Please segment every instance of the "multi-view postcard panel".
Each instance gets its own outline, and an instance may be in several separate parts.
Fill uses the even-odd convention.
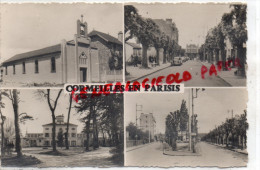
[[[1,22],[3,26],[1,31],[3,36],[1,37],[2,43],[1,61],[1,86],[10,87],[20,87],[37,86],[42,87],[57,86],[61,87],[66,83],[94,83],[122,81],[123,77],[122,73],[123,67],[123,46],[122,42],[123,38],[123,11],[122,4],[85,4],[53,4],[49,5],[39,4],[3,4],[1,12],[3,16]],[[16,11],[16,15],[7,11]],[[17,27],[17,30],[12,29]]]
[[[248,159],[247,152],[247,131],[248,127],[247,116],[247,90],[243,88],[229,89],[205,88],[186,88],[184,93],[180,94],[167,94],[163,95],[154,93],[152,94],[125,94],[125,119],[126,139],[125,166],[152,167],[206,167],[239,167],[247,166]]]
[[[183,82],[186,87],[228,87],[233,86],[246,87],[246,71],[247,67],[246,56],[247,28],[246,23],[246,4],[242,4],[230,6],[230,4],[194,4],[189,3],[167,4],[162,4],[158,3],[152,4],[141,4],[133,3],[125,5],[125,52],[126,81],[141,81],[145,78],[149,78],[150,82],[155,77],[164,76],[166,77],[171,74],[179,75],[174,82],[177,83],[183,78],[184,71],[188,71],[192,77],[189,81]],[[162,82],[167,83],[166,78]],[[240,17],[236,18],[237,14]]]
[[[6,105],[1,110],[1,121],[4,121],[2,128],[2,137],[4,148],[2,151],[1,162],[3,167],[36,167],[40,168],[55,167],[115,167],[124,165],[124,115],[123,94],[112,94],[108,96],[97,97],[93,99],[89,96],[85,99],[81,99],[77,104],[70,96],[63,93],[62,89],[19,90],[15,89],[10,90],[1,90],[1,104]],[[17,131],[20,135],[19,140],[16,135]],[[21,157],[20,159],[16,157],[17,155]]]
[[[120,166],[143,167],[247,167],[249,151],[248,147],[250,139],[247,133],[249,125],[247,120],[249,113],[247,109],[248,96],[246,87],[247,59],[247,4],[195,3],[161,3],[145,4],[139,3],[91,4],[85,3],[63,4],[12,4],[1,4],[1,56],[0,60],[1,166],[6,167],[35,167],[39,168],[58,167],[116,167]],[[101,86],[117,83],[121,90],[108,92],[100,91]],[[182,83],[176,93],[167,92],[163,87],[174,88]],[[154,92],[147,90],[128,90],[144,88],[156,86]],[[100,89],[94,92],[90,90],[94,84]],[[72,88],[70,92],[66,91],[66,85]]]

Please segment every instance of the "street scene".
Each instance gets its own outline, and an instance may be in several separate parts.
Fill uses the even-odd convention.
[[[178,167],[186,166],[196,167],[200,166],[229,167],[243,167],[247,166],[248,159],[247,146],[247,131],[248,127],[247,116],[247,91],[243,88],[230,89],[230,88],[219,89],[215,88],[191,88],[185,90],[184,94],[125,94],[125,102],[128,103],[125,107],[125,125],[126,141],[125,166],[139,166]]]
[[[26,3],[20,4],[1,4],[1,42],[6,42],[1,44],[0,69],[0,86],[17,88],[22,87],[62,87],[66,83],[104,83],[119,82],[123,81],[123,28],[123,4],[89,4],[85,3],[65,4],[30,4]]]
[[[125,69],[126,81],[137,81],[141,82],[147,77],[151,83],[152,78],[162,76],[166,77],[171,74],[180,74],[179,79],[181,79],[184,71],[188,71],[192,77],[187,81],[183,82],[186,87],[227,87],[231,86],[246,87],[246,72],[247,68],[246,57],[247,26],[246,25],[246,4],[189,4],[179,3],[177,4],[129,4],[125,5],[125,32],[125,43]],[[163,82],[168,83],[164,78]],[[175,79],[175,83],[179,83]]]
[[[123,94],[112,94],[108,96],[100,96],[93,99],[89,94],[86,99],[80,99],[77,104],[73,99],[71,95],[63,93],[63,90],[53,89],[31,90],[22,90],[13,89],[9,90],[1,90],[0,96],[1,132],[1,167],[36,167],[40,168],[55,167],[116,167],[124,165],[124,152],[123,99]]]

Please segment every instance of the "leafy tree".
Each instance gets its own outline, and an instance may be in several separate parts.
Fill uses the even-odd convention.
[[[166,59],[167,51],[169,47],[170,43],[170,38],[164,33],[162,33],[161,42],[162,42],[163,54],[163,63],[165,64],[166,63]]]
[[[93,148],[95,149],[99,147],[98,137],[97,118],[97,111],[99,103],[100,103],[101,97],[94,97],[93,99],[89,93],[86,98],[82,99],[77,103],[79,104],[75,106],[77,110],[77,112],[84,116],[82,119],[82,120],[85,124],[84,131],[85,132],[87,137],[86,144],[86,151],[87,151],[91,150],[89,148],[90,134],[92,131],[93,137]],[[91,123],[92,121],[92,125]]]
[[[162,47],[162,41],[161,37],[162,39],[161,35],[157,35],[153,40],[153,46],[155,47],[156,53],[156,61],[157,63],[155,64],[160,65],[159,58],[159,52]]]
[[[64,130],[60,129],[57,136],[57,143],[59,147],[63,147],[64,143],[64,136],[63,131]]]
[[[237,47],[237,56],[236,56],[239,60],[241,66],[237,68],[241,73],[241,75],[245,75],[245,71],[246,53],[246,49],[242,47],[246,42],[248,37],[247,36],[246,16],[247,14],[247,5],[243,4],[233,4],[231,5],[232,9],[230,13],[226,13],[222,16],[223,30],[225,35],[227,35],[233,46]]]
[[[178,133],[178,129],[180,121],[180,113],[178,109],[177,111],[173,112],[169,112],[171,113],[167,115],[166,120],[166,130],[165,134],[168,140],[168,144],[173,148],[171,149],[175,151],[177,148],[177,144],[176,140],[177,142]]]
[[[124,28],[125,36],[128,32],[129,34],[129,36],[127,37],[125,37],[125,42],[132,38],[136,34],[135,31],[141,28],[140,27],[139,21],[143,19],[141,17],[138,13],[137,9],[132,5],[125,5],[124,8]]]

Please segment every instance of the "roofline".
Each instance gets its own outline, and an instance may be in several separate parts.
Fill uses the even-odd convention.
[[[96,33],[97,34],[89,35],[89,37],[96,36],[96,35],[103,39],[107,42],[113,43],[116,44],[123,45],[122,41],[121,44],[114,42],[110,41],[102,36],[102,34],[101,36],[99,31],[95,31]],[[116,39],[116,38],[108,34],[110,36]],[[118,41],[120,42],[119,39]],[[104,32],[104,34],[105,34],[105,33]]]
[[[6,61],[2,62],[2,66],[4,66],[10,63],[18,62],[23,60],[27,60],[35,57],[45,56],[43,55],[49,54],[47,55],[52,54],[61,53],[61,50],[59,51],[49,53],[41,54],[42,55],[37,55],[26,58],[19,59],[10,61],[7,61],[8,59]]]
[[[50,124],[45,124],[41,126],[46,126],[53,125],[53,123],[48,123]],[[60,125],[67,125],[67,123],[61,124],[54,123],[57,125],[55,126]],[[79,126],[74,124],[69,123],[69,125],[75,126]]]

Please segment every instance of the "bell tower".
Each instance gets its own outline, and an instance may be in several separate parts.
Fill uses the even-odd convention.
[[[88,29],[87,26],[88,28],[87,22],[83,22],[83,17],[85,16],[81,15],[81,20],[77,20],[77,35],[78,37],[82,37],[87,38],[88,36]]]

